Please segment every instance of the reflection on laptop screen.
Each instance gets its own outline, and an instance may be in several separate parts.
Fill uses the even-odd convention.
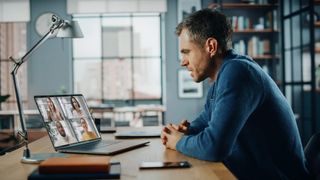
[[[81,95],[63,95],[59,96],[36,96],[35,99],[38,108],[42,116],[50,138],[53,143],[54,147],[58,147],[76,143],[101,138],[99,133],[89,112],[87,105],[83,96]]]

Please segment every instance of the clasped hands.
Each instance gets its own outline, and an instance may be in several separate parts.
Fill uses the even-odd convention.
[[[187,120],[183,120],[179,125],[171,124],[171,123],[166,126],[162,129],[161,136],[162,142],[166,147],[167,148],[171,149],[176,150],[176,145],[178,141],[182,138],[182,136],[188,133],[188,128],[190,125],[190,124]]]

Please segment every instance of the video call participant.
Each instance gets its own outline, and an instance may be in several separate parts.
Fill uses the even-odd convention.
[[[47,110],[48,120],[52,120],[50,121],[55,120],[53,121],[63,120],[63,117],[59,110],[60,109],[57,109],[53,102],[51,98],[47,98],[48,112]]]
[[[81,108],[80,104],[77,99],[73,96],[71,96],[70,101],[71,99],[71,104],[73,109],[72,110],[72,115],[75,117],[82,117],[84,114]]]
[[[88,130],[88,125],[85,119],[83,118],[81,118],[80,121],[81,127],[83,128],[82,139],[85,140],[89,140],[95,138],[97,138],[97,135],[93,132]]]
[[[55,146],[59,146],[72,143],[76,142],[76,139],[70,135],[67,134],[65,130],[65,129],[60,121],[55,121],[55,125],[58,131],[58,135],[56,137],[57,139],[55,143]]]

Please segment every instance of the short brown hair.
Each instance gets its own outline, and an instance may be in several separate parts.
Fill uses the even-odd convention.
[[[218,43],[218,46],[223,54],[229,49],[232,33],[232,29],[229,21],[225,15],[220,12],[216,10],[207,9],[203,9],[193,13],[181,21],[176,28],[176,33],[179,37],[183,29],[187,29],[187,30],[192,41],[202,47],[208,38],[212,37],[216,39]]]

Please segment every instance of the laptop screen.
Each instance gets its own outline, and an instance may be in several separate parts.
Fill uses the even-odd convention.
[[[93,140],[101,137],[95,125],[84,98],[82,95],[57,95],[53,96],[35,96],[35,99],[37,106],[44,121],[45,126],[47,130],[54,147],[59,147],[77,143],[82,142]]]

